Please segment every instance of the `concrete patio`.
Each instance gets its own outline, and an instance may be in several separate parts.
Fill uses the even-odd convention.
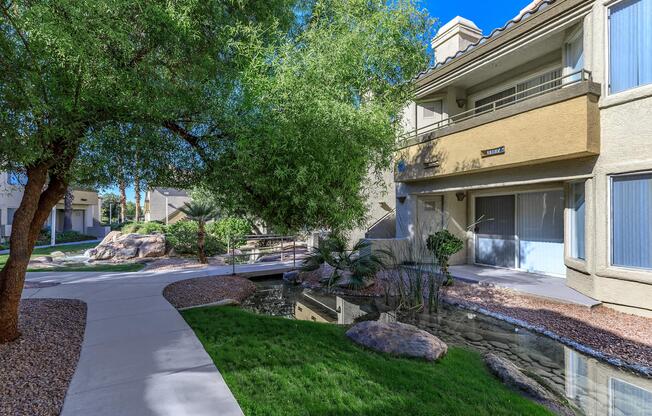
[[[473,265],[458,265],[450,267],[450,271],[454,278],[465,282],[474,283],[492,284],[496,286],[512,289],[526,294],[550,299],[562,302],[577,304],[588,307],[592,307],[600,304],[601,302],[584,295],[573,289],[567,286],[564,278],[550,276],[507,269]]]

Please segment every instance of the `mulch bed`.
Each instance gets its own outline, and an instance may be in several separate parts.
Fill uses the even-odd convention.
[[[550,300],[520,294],[512,290],[488,286],[467,284],[456,281],[454,286],[445,289],[445,295],[449,300],[479,306],[491,311],[524,321],[530,324],[543,327],[559,335],[570,339],[612,357],[618,358],[630,364],[652,367],[652,319],[623,313],[604,306],[589,308],[583,306],[557,302]]]
[[[61,410],[68,387],[77,366],[84,334],[86,319],[86,305],[83,301],[60,299],[33,299],[21,301],[19,325],[22,335],[18,340],[5,344],[0,344],[0,416],[30,415],[59,415]]]
[[[162,295],[176,308],[184,308],[202,305],[216,302],[227,299],[233,299],[241,302],[255,292],[256,288],[255,284],[248,279],[238,276],[217,276],[213,277],[204,277],[185,280],[173,283],[165,287]]]

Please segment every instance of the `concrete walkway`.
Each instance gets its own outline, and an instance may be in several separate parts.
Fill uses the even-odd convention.
[[[221,266],[192,271],[119,273],[86,272],[28,273],[27,282],[53,286],[23,290],[23,298],[64,298],[79,299],[87,303],[88,310],[86,329],[79,362],[67,394],[62,411],[63,416],[83,415],[164,416],[242,415],[242,411],[214,364],[193,332],[180,315],[162,296],[163,288],[172,282],[197,277],[231,274],[231,267]],[[238,266],[237,272],[275,273],[288,268],[286,263]]]
[[[602,303],[581,293],[567,286],[564,278],[549,276],[499,268],[487,267],[472,265],[459,265],[450,267],[450,271],[454,278],[471,283],[487,283],[502,287],[508,288],[528,294],[568,303],[577,304],[588,307],[592,307]]]

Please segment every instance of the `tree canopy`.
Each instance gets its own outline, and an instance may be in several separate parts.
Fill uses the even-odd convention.
[[[431,24],[426,14],[408,0],[194,0],[178,1],[106,0],[0,0],[0,170],[23,170],[28,178],[24,194],[13,220],[10,257],[0,275],[0,341],[16,337],[16,313],[25,271],[36,239],[52,207],[63,196],[72,179],[78,184],[105,184],[113,166],[137,150],[155,185],[174,186],[201,185],[212,192],[226,211],[253,215],[280,229],[323,227],[338,228],[352,226],[364,216],[364,193],[369,184],[367,173],[385,168],[389,164],[399,113],[409,98],[409,79],[427,64],[425,41]]]

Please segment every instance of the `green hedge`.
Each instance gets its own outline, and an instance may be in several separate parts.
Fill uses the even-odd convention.
[[[62,232],[56,232],[56,243],[65,243],[78,242],[91,240],[95,240],[98,238],[96,236],[86,235],[80,233],[76,231],[66,231]],[[46,245],[51,243],[51,234],[49,229],[44,229],[46,230],[42,230],[37,241],[37,245]]]

